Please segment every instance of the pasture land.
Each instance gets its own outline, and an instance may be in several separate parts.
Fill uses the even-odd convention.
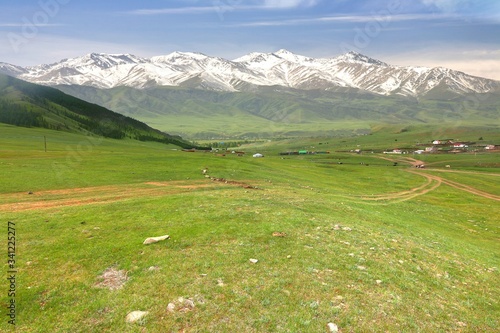
[[[278,150],[321,144],[325,147],[355,147],[367,137],[272,142],[246,147],[246,156],[187,153],[162,144],[102,139],[46,130],[26,129],[0,125],[0,214],[7,234],[7,221],[16,223],[16,329],[22,332],[327,332],[327,323],[334,322],[342,332],[491,332],[500,328],[500,219],[498,213],[500,205],[498,155],[484,154],[448,156],[428,156],[428,169],[414,169],[407,157],[399,157],[396,167],[381,154],[332,153],[325,155],[279,157]],[[125,323],[126,314],[135,310],[150,312],[136,324]],[[6,306],[2,306],[0,331],[11,330]],[[147,237],[169,234],[169,240],[149,245],[141,244]],[[103,281],[105,272],[122,272],[114,281]],[[3,279],[3,303],[7,306],[7,279]],[[265,158],[251,158],[251,152],[263,151]],[[2,243],[7,254],[6,234]],[[394,142],[391,133],[385,142]],[[47,153],[44,148],[44,135],[47,140]],[[208,178],[201,174],[208,167]],[[9,266],[4,265],[4,278]]]

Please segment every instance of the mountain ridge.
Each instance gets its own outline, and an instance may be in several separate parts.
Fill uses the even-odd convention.
[[[138,120],[110,110],[102,106],[79,99],[54,88],[29,83],[0,73],[0,123],[4,123],[24,127],[36,127],[76,133],[91,134],[116,139],[128,138],[143,141],[154,141],[173,144],[182,147],[192,147],[192,144],[185,141],[180,136],[170,135],[153,128]]]
[[[331,90],[339,87],[358,89],[379,95],[398,95],[416,97],[423,96],[436,87],[440,86],[453,93],[460,94],[497,92],[500,88],[500,82],[493,80],[472,76],[462,72],[440,67],[433,68],[418,66],[394,66],[353,51],[334,58],[313,58],[295,54],[284,49],[271,53],[253,52],[233,60],[209,56],[202,53],[186,52],[176,52],[147,59],[128,54],[91,53],[80,57],[62,60],[53,64],[23,67],[0,62],[0,72],[29,82],[51,86],[66,85],[90,86],[102,89],[124,86],[141,89],[165,86],[192,88],[219,91],[247,91],[263,86],[270,87],[274,86],[305,90]]]

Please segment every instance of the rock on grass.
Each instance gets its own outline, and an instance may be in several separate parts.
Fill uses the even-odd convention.
[[[126,322],[129,323],[135,323],[139,321],[145,317],[150,312],[146,311],[133,311],[129,313],[128,313],[126,317]]]
[[[170,236],[168,235],[163,235],[165,236],[151,237],[147,238],[143,243],[145,245],[147,245],[159,242],[170,238]]]

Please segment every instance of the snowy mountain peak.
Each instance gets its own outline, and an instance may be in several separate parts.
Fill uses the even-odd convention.
[[[304,56],[298,55],[295,54],[285,49],[280,49],[280,50],[274,53],[273,54],[277,56],[290,62],[296,63],[300,63],[307,62],[311,61],[313,59]]]
[[[11,75],[31,82],[50,86],[65,85],[80,85],[101,88],[111,88],[119,86],[127,86],[140,89],[157,86],[183,86],[193,88],[213,90],[238,91],[258,86],[279,86],[307,90],[327,90],[341,88],[353,88],[382,95],[422,96],[435,89],[461,94],[470,93],[485,93],[499,90],[500,82],[471,76],[463,73],[444,68],[408,67],[393,66],[356,52],[349,52],[335,58],[323,59],[315,59],[295,54],[284,49],[271,53],[250,53],[232,61],[199,53],[187,52],[174,52],[170,54],[146,59],[127,54],[115,54],[91,53],[78,58],[66,59],[54,64],[30,67],[26,68],[0,63],[0,73]]]
[[[179,59],[190,60],[203,60],[207,58],[208,58],[208,56],[204,54],[200,53],[188,52],[181,52],[177,51],[167,55],[159,56],[152,57],[151,60],[153,62],[170,62],[175,61]]]
[[[351,51],[347,53],[340,56],[334,59],[340,62],[360,63],[375,64],[373,65],[384,66],[389,66],[389,65],[385,63],[375,59],[369,57],[355,51]]]
[[[24,68],[6,63],[0,62],[0,73],[16,77],[17,76],[22,74],[26,72],[26,71]]]

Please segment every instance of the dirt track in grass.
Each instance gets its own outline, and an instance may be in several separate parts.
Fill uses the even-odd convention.
[[[362,197],[363,200],[370,201],[405,201],[430,192],[438,188],[441,184],[445,184],[459,190],[467,192],[485,198],[497,201],[500,201],[500,196],[495,195],[475,188],[471,186],[466,185],[435,175],[428,174],[423,170],[446,172],[451,172],[471,174],[476,174],[494,176],[500,176],[499,174],[493,174],[470,171],[444,170],[440,169],[409,169],[405,171],[427,178],[427,182],[422,185],[411,189],[407,191],[369,196]],[[383,159],[394,162],[405,162],[414,167],[426,164],[422,161],[420,161],[413,158],[405,157],[392,158],[384,157],[379,157]]]
[[[157,197],[190,192],[194,190],[207,190],[221,188],[226,185],[247,188],[253,188],[245,183],[232,181],[228,182],[216,181],[208,182],[204,180],[202,181],[179,181],[157,182],[150,182],[139,184],[129,184],[91,187],[38,191],[33,193],[23,192],[0,194],[0,212],[12,212],[58,208],[69,206],[81,206],[85,205],[109,203],[133,199],[140,197]]]

